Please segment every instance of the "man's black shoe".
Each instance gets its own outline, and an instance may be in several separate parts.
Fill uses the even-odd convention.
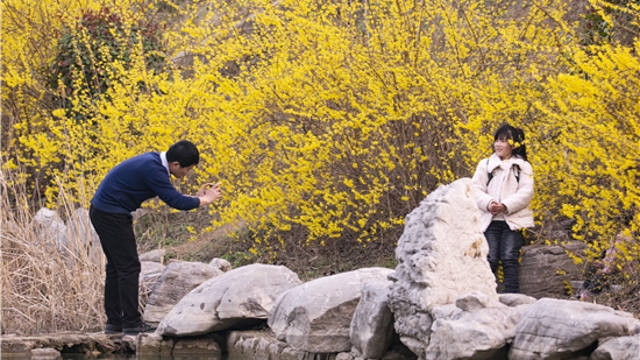
[[[135,336],[139,334],[140,333],[144,333],[153,332],[158,328],[144,323],[141,325],[136,327],[130,328],[123,328],[122,335],[125,336]]]
[[[118,334],[122,332],[122,327],[123,326],[119,325],[106,324],[106,326],[104,332],[106,334]]]

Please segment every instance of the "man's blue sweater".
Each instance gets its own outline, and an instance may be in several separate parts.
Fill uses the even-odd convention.
[[[145,200],[158,196],[163,201],[171,207],[182,210],[189,210],[199,206],[200,201],[197,197],[185,196],[178,192],[171,183],[167,169],[162,163],[160,153],[150,152],[129,159],[119,164],[110,171],[100,184],[91,202],[94,207],[100,211],[112,213],[130,213],[138,209]]]

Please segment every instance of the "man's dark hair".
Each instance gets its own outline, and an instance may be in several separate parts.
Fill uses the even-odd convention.
[[[197,165],[199,162],[199,152],[196,146],[191,142],[187,140],[181,140],[176,143],[172,145],[169,149],[166,154],[166,158],[168,163],[172,163],[177,161],[182,168],[188,167],[192,165]]]

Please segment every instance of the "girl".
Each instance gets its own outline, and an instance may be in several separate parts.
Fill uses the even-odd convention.
[[[481,215],[481,225],[489,246],[488,260],[492,271],[496,275],[499,261],[502,262],[504,274],[504,287],[506,293],[519,293],[519,253],[523,242],[522,229],[534,226],[533,214],[530,208],[530,203],[534,190],[534,183],[532,165],[527,161],[526,148],[523,144],[525,132],[506,123],[498,129],[494,136],[494,153],[487,159],[483,159],[479,164],[473,177],[476,199]]]

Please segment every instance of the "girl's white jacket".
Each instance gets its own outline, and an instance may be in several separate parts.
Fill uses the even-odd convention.
[[[492,201],[506,205],[507,211],[503,215],[511,230],[515,230],[534,226],[533,213],[529,206],[534,192],[534,183],[533,170],[531,164],[523,159],[515,156],[503,161],[494,153],[490,158],[481,160],[472,179],[474,185],[476,200],[481,216],[482,232],[487,229],[492,220],[493,216],[487,208]],[[519,166],[519,182],[516,176],[518,170],[515,165]],[[489,173],[494,175],[489,182]]]

